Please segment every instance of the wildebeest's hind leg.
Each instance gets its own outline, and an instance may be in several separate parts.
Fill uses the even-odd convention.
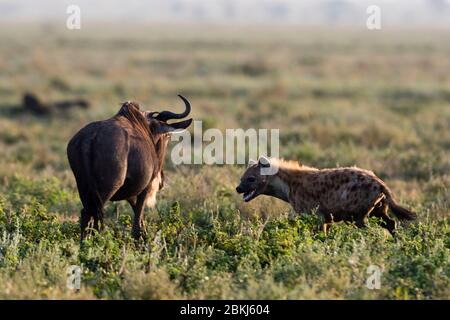
[[[99,193],[92,190],[89,185],[77,171],[74,171],[80,198],[84,209],[81,210],[80,225],[80,241],[82,242],[87,235],[88,234],[87,229],[92,217],[94,221],[93,228],[99,231],[103,224],[103,206],[106,201],[102,199]],[[71,161],[75,165],[80,166],[80,163],[75,162],[77,159]],[[105,199],[109,199],[110,195],[106,195]]]
[[[94,224],[93,226],[95,230],[100,231],[104,230],[104,206],[116,193],[120,188],[121,184],[117,183],[117,185],[111,186],[111,184],[106,184],[106,187],[103,187],[103,190],[95,192],[88,193],[89,207],[89,212],[92,216],[94,220]]]
[[[94,219],[94,228],[98,229],[98,215],[97,211],[103,212],[101,206],[98,210],[90,197],[89,190],[85,187],[80,187],[84,185],[79,184],[79,190],[80,199],[82,203],[83,207],[81,211],[80,222],[80,241],[82,242],[88,234],[87,230],[90,222],[93,217]],[[97,223],[95,222],[97,219]]]
[[[90,219],[91,221],[91,216],[87,213],[85,209],[84,208],[81,210],[80,225],[80,241],[82,242],[86,236],[87,232],[87,230],[86,232]]]
[[[81,211],[80,226],[80,240],[83,241],[86,236],[87,236],[89,232],[87,232],[88,226],[93,217],[93,228],[98,231],[102,231],[100,230],[103,229],[103,203],[99,203],[94,205],[90,201],[89,205],[85,206]]]
[[[88,208],[88,213],[92,216],[94,221],[93,226],[94,230],[100,231],[103,229],[104,225],[103,219],[104,215],[103,209],[104,205],[106,202],[110,197],[109,195],[105,196],[106,200],[102,200],[102,199],[99,193],[95,193],[90,195]]]
[[[143,235],[142,229],[144,225],[144,207],[148,192],[148,188],[136,197],[131,199],[128,199],[129,204],[130,204],[134,212],[134,217],[132,229],[132,233],[133,237],[137,240],[141,237],[145,237],[144,233]]]
[[[388,204],[385,198],[384,200],[380,201],[374,209],[372,213],[372,215],[378,218],[382,218],[380,225],[385,228],[393,235],[395,234],[396,224],[395,220],[391,219],[388,214]]]

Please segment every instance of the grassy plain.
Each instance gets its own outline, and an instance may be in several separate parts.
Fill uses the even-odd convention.
[[[79,31],[69,31],[57,26],[19,26],[5,25],[0,28],[0,298],[151,299],[193,298],[310,299],[450,299],[450,199],[450,31],[385,30],[381,31],[309,29],[254,27],[236,28],[188,26],[172,27],[157,26],[135,27],[87,26]],[[146,211],[148,239],[136,246],[130,236],[131,210],[125,202],[106,206],[106,231],[90,238],[80,250],[78,223],[80,204],[74,179],[68,165],[65,150],[69,138],[88,122],[113,116],[122,101],[135,100],[151,111],[167,107],[181,108],[176,93],[182,93],[192,101],[194,119],[204,120],[204,128],[280,128],[281,156],[319,167],[356,165],[372,170],[389,184],[401,203],[419,213],[418,221],[402,226],[395,241],[373,222],[365,231],[346,224],[336,225],[327,238],[318,231],[319,220],[310,216],[298,217],[281,201],[261,197],[246,205],[234,191],[244,166],[174,166],[166,157],[166,188],[159,193],[157,210]],[[21,93],[32,90],[45,100],[83,96],[91,101],[92,109],[39,117],[20,112]],[[82,284],[79,293],[66,289],[67,269],[70,265],[82,265]],[[382,267],[381,289],[371,291],[366,287],[367,267],[372,264]]]

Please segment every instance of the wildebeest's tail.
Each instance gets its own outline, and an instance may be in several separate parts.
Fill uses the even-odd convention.
[[[95,178],[91,169],[91,167],[93,164],[93,140],[95,139],[95,135],[90,142],[86,147],[86,152],[83,152],[82,158],[83,168],[86,175],[87,181],[87,199],[90,212],[93,216],[96,224],[99,218],[101,222],[103,218],[103,204],[99,192]]]
[[[377,178],[378,182],[380,183],[383,188],[383,193],[385,194],[388,205],[391,210],[399,220],[413,220],[417,218],[417,215],[413,212],[399,205],[395,200],[393,195],[391,191],[387,186],[381,179]]]
[[[102,219],[103,215],[103,204],[100,196],[98,192],[97,184],[91,169],[93,157],[92,156],[92,146],[95,135],[91,137],[86,142],[86,138],[76,135],[70,142],[68,148],[68,156],[70,165],[75,176],[80,197],[87,214],[93,216],[95,220]]]

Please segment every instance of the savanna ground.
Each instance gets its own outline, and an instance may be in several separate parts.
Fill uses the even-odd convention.
[[[450,123],[450,31],[378,31],[247,28],[240,29],[211,27],[86,28],[79,31],[67,31],[63,27],[1,26],[0,38],[0,298],[151,299],[193,298],[322,299],[450,299],[449,247]],[[125,203],[106,205],[106,231],[88,239],[80,250],[78,221],[80,205],[75,183],[66,158],[65,148],[70,137],[88,122],[113,116],[123,101],[136,100],[150,110],[172,107],[178,111],[182,108],[176,93],[182,93],[192,101],[194,119],[204,120],[203,128],[280,128],[281,156],[319,167],[356,165],[372,170],[387,182],[401,203],[419,213],[419,220],[401,227],[395,240],[373,222],[364,230],[345,224],[336,224],[326,238],[318,229],[320,221],[313,216],[299,217],[280,201],[261,197],[246,205],[234,190],[244,166],[173,166],[168,153],[166,160],[166,187],[159,193],[157,210],[146,210],[148,239],[136,245],[130,236],[131,208]],[[39,117],[18,112],[22,92],[31,90],[46,100],[81,96],[91,101],[92,109]],[[75,292],[66,288],[67,268],[71,265],[82,266],[81,291]],[[366,287],[367,269],[371,264],[383,268],[380,290],[370,290]]]

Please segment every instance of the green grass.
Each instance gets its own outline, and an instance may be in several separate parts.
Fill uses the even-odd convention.
[[[442,31],[415,32],[385,31],[375,33],[351,30],[280,29],[171,27],[131,28],[126,30],[89,28],[70,32],[54,27],[42,28],[5,26],[0,29],[0,230],[0,298],[151,299],[193,298],[304,299],[450,299],[450,232],[449,228],[450,142],[450,43],[441,40],[450,34]],[[159,193],[157,210],[146,210],[147,240],[136,244],[131,238],[131,208],[125,203],[106,205],[106,229],[79,246],[78,216],[81,208],[74,179],[69,169],[65,153],[67,142],[76,131],[88,122],[112,116],[124,100],[137,100],[151,111],[170,106],[181,109],[176,93],[182,93],[192,101],[194,118],[204,120],[204,128],[280,128],[281,156],[319,167],[355,165],[372,170],[388,183],[401,203],[418,213],[418,221],[402,225],[395,240],[373,221],[363,230],[344,224],[336,224],[326,238],[319,230],[320,221],[313,216],[299,217],[285,204],[277,200],[261,197],[246,205],[234,191],[244,166],[174,166],[166,156],[166,188]],[[49,100],[81,96],[91,101],[93,108],[42,118],[16,112],[22,92],[30,90]],[[67,268],[71,265],[82,266],[82,287],[78,293],[66,288]],[[371,264],[383,268],[380,290],[370,290],[366,287],[367,269]]]

